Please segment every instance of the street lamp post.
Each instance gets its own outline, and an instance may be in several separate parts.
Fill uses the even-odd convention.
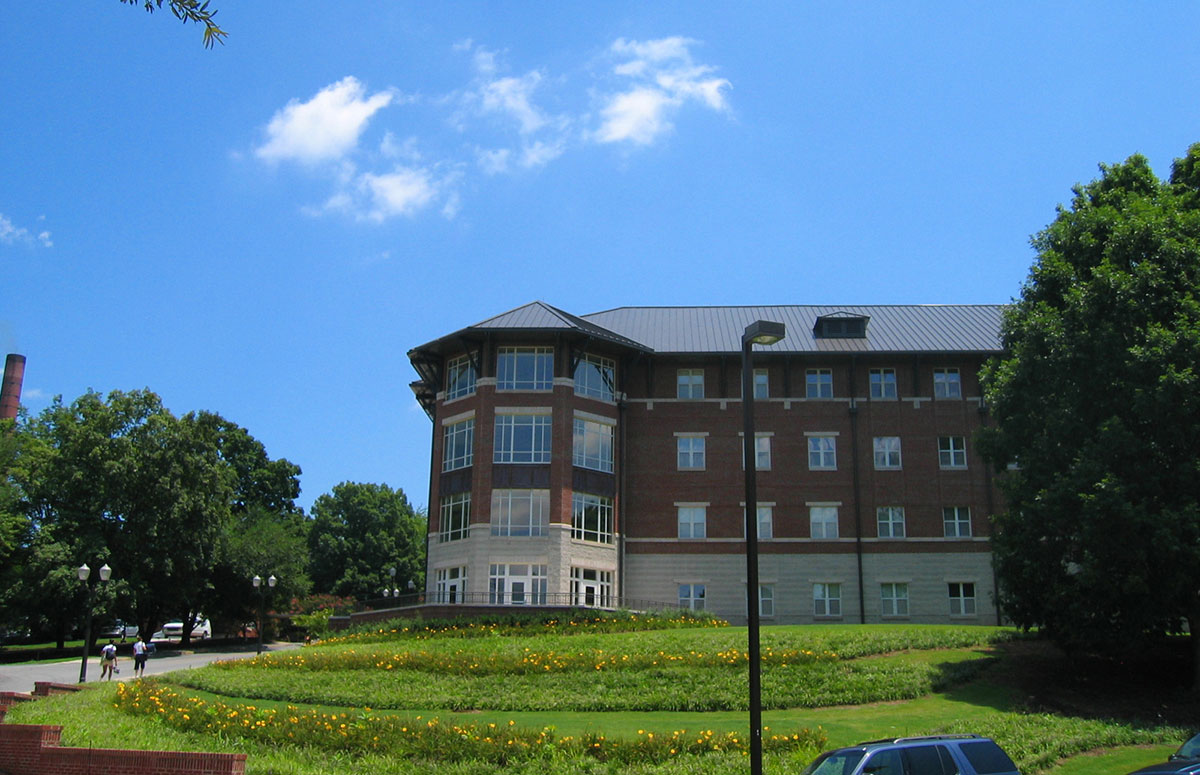
[[[93,612],[95,600],[96,586],[86,584],[91,574],[91,568],[85,563],[76,569],[77,578],[85,584],[87,595],[86,611],[85,615],[83,651],[80,670],[79,683],[86,683],[86,678]],[[105,563],[99,570],[99,583],[107,582],[111,576],[111,568]]]
[[[252,583],[259,593],[259,614],[257,626],[257,654],[261,655],[263,647],[263,621],[265,617],[265,595],[266,589],[263,584],[263,579],[256,574],[252,579]],[[266,581],[268,586],[273,589],[276,585],[277,581],[276,577],[272,574]]]
[[[753,404],[754,400],[754,385],[752,365],[752,348],[754,344],[767,345],[773,344],[784,338],[786,331],[783,323],[759,320],[746,327],[742,339],[742,387],[745,487],[746,578],[747,589],[750,735],[751,775],[762,775],[761,671],[758,572],[758,527],[756,477],[757,447],[754,430]]]

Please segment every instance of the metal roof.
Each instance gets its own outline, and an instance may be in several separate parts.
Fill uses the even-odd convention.
[[[456,341],[462,337],[485,331],[569,331],[634,349],[643,350],[647,349],[644,345],[582,318],[563,311],[540,301],[535,301],[485,320],[414,349],[409,353],[410,357],[421,351],[438,350],[441,343],[449,340]]]
[[[585,315],[583,319],[643,345],[657,353],[732,353],[741,351],[741,337],[746,327],[757,319],[784,322],[788,334],[781,342],[761,349],[766,352],[997,352],[1002,350],[1000,338],[1002,313],[1006,305],[846,305],[840,306],[646,307],[626,307]],[[868,316],[865,338],[816,338],[813,331],[818,317]]]

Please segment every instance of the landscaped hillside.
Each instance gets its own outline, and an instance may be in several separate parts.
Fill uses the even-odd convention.
[[[581,614],[551,622],[517,619],[501,624],[395,625],[328,641],[319,646],[218,665],[21,707],[11,720],[62,718],[69,744],[246,751],[250,773],[364,772],[562,772],[733,773],[745,770],[747,718],[745,630],[706,619],[663,620],[629,615]],[[1002,628],[927,626],[805,626],[765,628],[762,647],[766,772],[796,772],[822,748],[863,739],[941,731],[978,732],[996,738],[1028,774],[1048,770],[1058,759],[1101,747],[1175,743],[1185,732],[1166,723],[1138,724],[1029,710],[1030,688],[1022,669],[1043,647]]]

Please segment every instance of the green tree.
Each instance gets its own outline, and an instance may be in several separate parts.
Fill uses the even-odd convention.
[[[1102,169],[1099,179],[1074,188],[1074,198],[1032,242],[1039,254],[1018,300],[1006,313],[1003,328],[1004,355],[984,370],[985,395],[995,424],[980,435],[981,450],[998,468],[1008,507],[997,518],[993,543],[1004,613],[1022,626],[1043,628],[1065,647],[1122,647],[1189,626],[1195,651],[1196,683],[1200,684],[1200,444],[1200,146],[1175,161],[1170,180],[1158,180],[1142,155]]]
[[[205,0],[169,0],[168,4],[171,11],[176,18],[186,23],[191,22],[204,25],[203,41],[205,48],[211,48],[215,42],[224,43],[224,39],[228,34],[215,23],[216,10],[209,10],[209,2]],[[141,4],[146,11],[152,13],[157,9],[161,9],[164,0],[121,0],[123,4],[136,5]]]
[[[402,490],[389,488],[386,484],[375,484],[343,482],[333,488],[332,493],[319,496],[312,506],[313,519],[308,538],[311,577],[316,592],[352,596],[362,599],[378,597],[385,581],[391,582],[386,570],[393,567],[397,569],[395,585],[404,592],[411,581],[417,590],[423,588],[426,522],[412,508]]]
[[[287,461],[270,461],[262,447],[245,430],[210,412],[173,416],[152,391],[112,392],[106,399],[91,391],[67,406],[59,399],[25,426],[26,443],[18,469],[31,523],[30,555],[17,598],[25,600],[30,616],[39,616],[46,596],[63,595],[62,584],[70,585],[70,576],[58,580],[51,569],[110,563],[114,576],[101,595],[100,613],[134,619],[146,633],[167,619],[178,617],[188,624],[220,597],[230,574],[219,572],[230,544],[229,534],[251,510],[269,514],[295,531],[303,531],[303,516],[294,504],[299,469]]]

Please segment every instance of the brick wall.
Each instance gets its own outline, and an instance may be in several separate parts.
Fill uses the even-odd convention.
[[[47,725],[0,724],[0,772],[27,775],[82,775],[93,773],[108,775],[244,775],[246,754],[237,754],[78,748],[59,746],[62,727]],[[34,695],[40,696],[78,690],[74,685],[37,682]],[[31,699],[30,695],[3,693],[0,697],[0,723],[8,704]]]

